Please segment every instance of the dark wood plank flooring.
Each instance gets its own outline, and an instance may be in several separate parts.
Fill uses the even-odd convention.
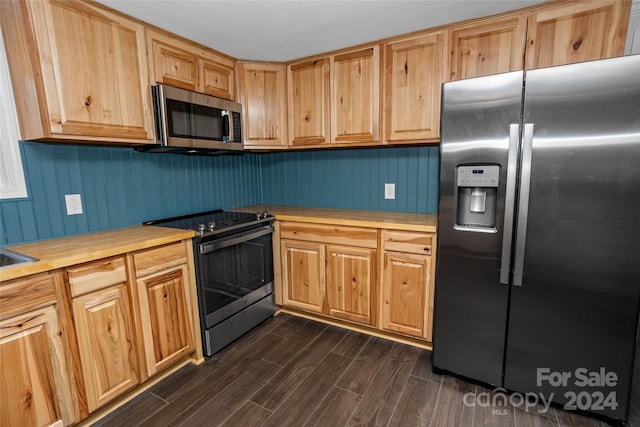
[[[431,355],[428,351],[285,314],[281,314],[261,325],[200,366],[186,366],[98,422],[95,426],[335,426],[373,425],[378,426],[580,426],[605,427],[603,422],[553,408],[545,412],[535,408],[470,406],[464,402],[491,390],[450,376],[434,374],[431,368]],[[640,384],[634,380],[633,407],[628,426],[640,427]]]

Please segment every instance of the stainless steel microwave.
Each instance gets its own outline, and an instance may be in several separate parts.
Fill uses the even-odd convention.
[[[146,147],[143,151],[164,152],[197,153],[208,153],[239,152],[244,151],[242,129],[242,106],[235,102],[162,84],[152,86],[157,145],[150,147]]]

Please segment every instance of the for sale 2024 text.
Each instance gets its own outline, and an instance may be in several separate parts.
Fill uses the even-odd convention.
[[[595,411],[607,409],[615,410],[618,405],[616,391],[602,391],[602,388],[610,388],[615,387],[618,383],[618,375],[614,372],[608,371],[603,366],[597,371],[590,371],[586,368],[581,367],[571,371],[552,371],[548,368],[537,368],[537,387],[547,384],[552,387],[566,387],[570,385],[584,389],[581,391],[568,391],[564,393],[564,397],[568,400],[564,407],[565,410],[586,410]]]

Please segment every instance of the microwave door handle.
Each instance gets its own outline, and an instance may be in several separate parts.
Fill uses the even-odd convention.
[[[229,115],[229,111],[225,110],[224,109],[222,116],[222,140],[226,142],[230,141],[231,139],[230,128]]]

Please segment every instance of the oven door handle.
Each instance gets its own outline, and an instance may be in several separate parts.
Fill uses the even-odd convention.
[[[244,242],[249,241],[262,236],[273,233],[274,228],[271,224],[267,226],[257,229],[253,229],[240,234],[230,236],[208,243],[199,245],[199,250],[200,254],[205,254],[220,249],[238,244]]]

